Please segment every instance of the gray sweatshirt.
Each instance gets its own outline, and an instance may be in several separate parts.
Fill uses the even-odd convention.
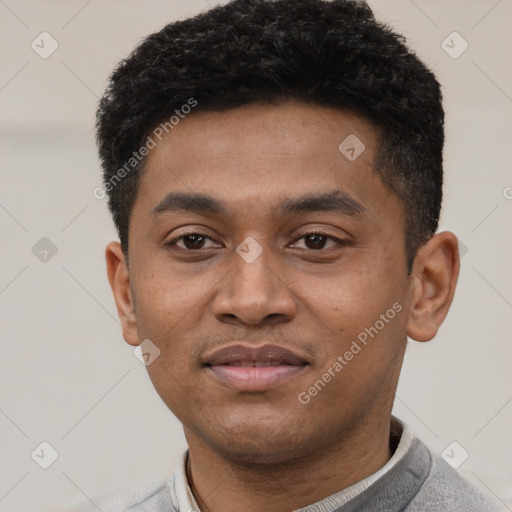
[[[507,509],[463,478],[442,459],[429,450],[420,440],[413,436],[409,428],[405,425],[400,441],[391,460],[380,471],[349,488],[340,491],[318,502],[294,512],[425,512],[503,512]],[[200,512],[186,480],[184,465],[186,454],[171,480],[146,488],[141,488],[131,493],[119,495],[105,503],[100,503],[100,507],[103,512]]]

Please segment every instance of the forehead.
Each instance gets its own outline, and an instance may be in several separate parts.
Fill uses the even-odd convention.
[[[378,142],[378,132],[370,122],[354,114],[337,109],[289,102],[278,106],[253,104],[221,112],[196,112],[183,119],[158,141],[148,155],[138,195],[145,210],[153,210],[171,192],[208,194],[222,201],[230,213],[238,209],[251,207],[255,209],[270,208],[273,214],[283,198],[304,197],[307,193],[320,195],[338,190],[344,195],[360,204],[369,203],[376,207],[383,201],[377,195],[390,194],[374,171],[374,160]]]

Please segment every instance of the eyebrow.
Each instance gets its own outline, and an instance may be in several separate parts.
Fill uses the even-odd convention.
[[[321,211],[322,212],[334,212],[345,215],[352,216],[357,216],[366,212],[365,208],[357,201],[347,194],[338,190],[335,190],[331,192],[318,195],[307,195],[292,199],[287,199],[277,208],[284,214],[296,214]]]
[[[172,211],[189,211],[201,213],[220,214],[225,214],[227,210],[226,206],[220,201],[208,195],[195,193],[171,192],[152,210],[152,214],[155,215],[165,212]]]
[[[344,215],[357,216],[365,213],[365,208],[349,195],[337,189],[331,192],[315,195],[304,195],[297,198],[287,198],[272,209],[274,214],[288,215],[312,212],[333,212]],[[220,215],[225,215],[229,214],[229,209],[225,203],[206,194],[177,192],[170,192],[152,211],[152,216],[171,211],[189,211],[197,213]]]

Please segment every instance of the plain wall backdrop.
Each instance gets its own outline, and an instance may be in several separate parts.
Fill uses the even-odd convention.
[[[214,0],[71,0],[0,0],[1,67],[0,80],[0,123],[1,169],[0,210],[2,259],[0,277],[1,354],[0,359],[0,512],[72,510],[72,504],[86,503],[112,491],[129,488],[152,479],[169,477],[185,445],[181,426],[156,394],[143,367],[123,339],[105,269],[104,248],[116,235],[105,201],[94,198],[93,189],[102,183],[94,139],[94,114],[112,68],[146,35],[179,18],[190,16],[215,4]],[[445,189],[442,228],[454,231],[462,243],[461,275],[453,306],[435,341],[409,344],[395,405],[395,414],[413,427],[417,435],[440,454],[451,444],[453,458],[469,457],[458,469],[476,484],[496,494],[512,511],[512,438],[512,335],[511,211],[512,207],[511,144],[512,81],[510,63],[512,4],[510,0],[372,0],[375,15],[406,36],[411,46],[442,82],[446,114]],[[39,466],[51,462],[54,449],[59,456],[47,470]]]

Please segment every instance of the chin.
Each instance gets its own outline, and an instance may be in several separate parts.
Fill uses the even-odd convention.
[[[246,465],[274,465],[284,463],[305,455],[316,444],[305,433],[300,424],[292,425],[288,422],[279,423],[274,420],[271,424],[267,422],[255,422],[253,417],[245,421],[234,424],[221,423],[216,430],[212,430],[212,425],[208,425],[208,432],[203,428],[200,436],[213,449],[227,459],[236,463]]]
[[[241,465],[266,467],[287,463],[303,454],[303,450],[298,446],[293,446],[292,451],[284,438],[280,443],[274,440],[270,443],[265,439],[261,439],[255,442],[250,443],[232,439],[231,442],[224,444],[216,444],[214,448],[228,460]]]

